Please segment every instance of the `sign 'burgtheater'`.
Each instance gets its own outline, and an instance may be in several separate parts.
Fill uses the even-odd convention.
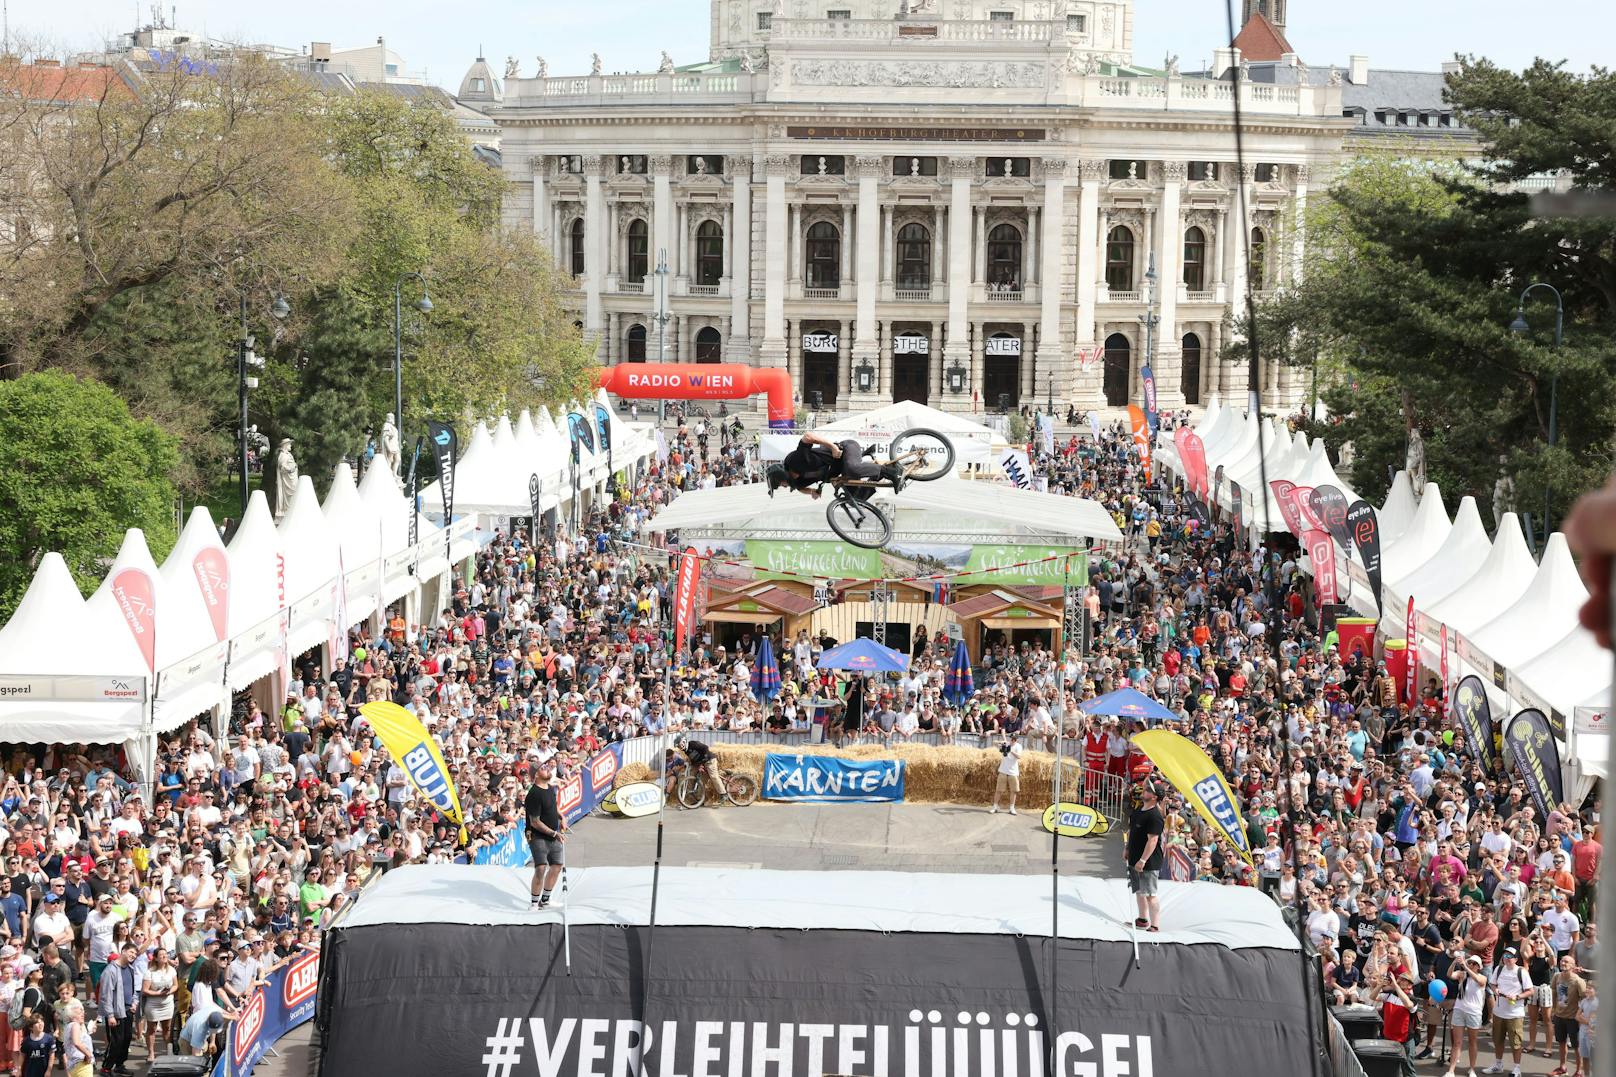
[[[1238,53],[1213,49],[1212,72],[1181,75],[1172,56],[1157,70],[1132,65],[1132,0],[840,0],[830,9],[805,0],[712,0],[710,60],[646,73],[509,78],[497,110],[507,182],[506,226],[537,232],[575,282],[578,319],[596,342],[601,363],[726,361],[788,367],[802,403],[846,410],[904,398],[958,410],[1046,400],[1092,407],[1140,400],[1147,310],[1158,319],[1148,335],[1163,408],[1244,390],[1245,370],[1216,358],[1245,302],[1237,281],[1249,255],[1261,295],[1300,272],[1306,198],[1340,154],[1345,131],[1339,79],[1300,79],[1293,86],[1235,81]],[[1262,373],[1266,400],[1293,404],[1303,396],[1303,375],[1276,364]],[[1244,170],[1234,163],[1233,110],[1237,91],[1246,128]]]

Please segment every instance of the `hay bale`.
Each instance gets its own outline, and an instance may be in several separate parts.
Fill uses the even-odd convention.
[[[749,775],[761,783],[765,757],[771,753],[794,755],[830,755],[852,760],[898,759],[905,763],[905,800],[924,803],[951,803],[986,806],[991,803],[1001,756],[997,750],[953,746],[860,744],[840,749],[828,744],[714,744],[722,768]],[[1017,805],[1029,810],[1041,810],[1051,804],[1055,757],[1051,753],[1027,751],[1021,756],[1021,790]],[[1076,789],[1077,767],[1068,759],[1062,788]]]
[[[631,762],[620,768],[615,777],[613,783],[614,789],[638,782],[654,781],[655,775],[647,764],[639,762]]]

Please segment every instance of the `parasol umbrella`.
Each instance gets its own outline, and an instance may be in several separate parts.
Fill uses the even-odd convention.
[[[1123,688],[1079,704],[1084,713],[1091,715],[1106,715],[1151,722],[1166,720],[1176,720],[1180,718],[1179,714],[1133,688]]]
[[[859,638],[823,652],[817,663],[817,668],[848,670],[864,673],[902,672],[908,669],[909,661],[904,654],[865,638]]]
[[[963,704],[974,692],[974,679],[968,651],[964,639],[958,640],[944,680],[943,696],[946,701],[955,706]]]
[[[770,639],[766,634],[761,641],[750,676],[750,686],[753,695],[761,704],[771,700],[780,692],[782,683],[779,669]]]

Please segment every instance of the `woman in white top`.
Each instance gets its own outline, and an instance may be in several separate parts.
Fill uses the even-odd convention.
[[[85,1020],[83,1002],[73,998],[63,1009],[66,1024],[61,1037],[63,1057],[68,1077],[91,1077],[94,1060],[93,1041]]]
[[[160,946],[153,951],[141,982],[142,1014],[145,1021],[147,1058],[156,1058],[155,1044],[168,1042],[173,1018],[177,985],[177,968],[168,958],[168,951]]]
[[[1456,964],[1450,974],[1456,984],[1451,1018],[1452,1048],[1449,1067],[1443,1077],[1454,1077],[1462,1044],[1467,1051],[1469,1072],[1474,1073],[1478,1049],[1478,1034],[1482,1024],[1488,978],[1484,971],[1482,958],[1478,955],[1469,955],[1461,966]]]

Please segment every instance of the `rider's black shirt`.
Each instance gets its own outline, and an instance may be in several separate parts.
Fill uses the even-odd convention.
[[[792,453],[788,454],[784,464],[788,472],[795,475],[790,481],[794,489],[806,489],[841,474],[843,461],[834,457],[828,447],[812,443],[803,438]]]
[[[700,767],[713,758],[714,753],[705,743],[695,740],[687,740],[685,747],[685,754],[692,766]]]

